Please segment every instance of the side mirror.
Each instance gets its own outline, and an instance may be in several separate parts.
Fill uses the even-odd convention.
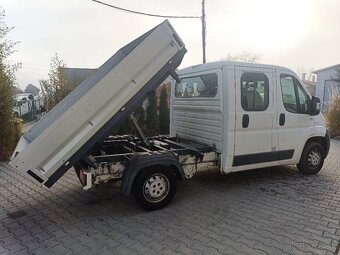
[[[318,97],[312,96],[312,98],[310,102],[309,113],[310,115],[314,116],[319,114],[320,112],[321,106],[320,99]]]

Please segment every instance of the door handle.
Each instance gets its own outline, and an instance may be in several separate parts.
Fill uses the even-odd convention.
[[[283,113],[281,113],[279,117],[279,125],[282,126],[285,124],[285,114]]]
[[[243,128],[247,128],[249,125],[249,115],[248,114],[244,114],[242,120],[242,126]]]

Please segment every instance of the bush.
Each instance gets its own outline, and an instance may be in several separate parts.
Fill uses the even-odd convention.
[[[15,145],[14,130],[12,127],[12,101],[11,84],[2,65],[0,63],[0,131],[1,129],[0,136],[0,161],[7,161],[10,157]]]
[[[21,135],[20,128],[21,123],[17,120],[14,120],[12,114],[12,106],[13,102],[12,95],[12,90],[11,81],[9,77],[1,64],[0,65],[0,132],[0,161],[8,161],[10,158]]]
[[[64,69],[66,65],[63,60],[59,59],[58,53],[52,58],[50,64],[50,69],[48,74],[49,78],[45,80],[40,80],[41,90],[44,96],[45,100],[44,105],[47,111],[49,111],[73,90],[78,84],[71,84],[67,80],[66,73],[65,75]]]
[[[340,136],[340,95],[334,93],[329,103],[328,109],[325,115],[326,120],[328,128],[329,128],[331,136],[332,137]]]

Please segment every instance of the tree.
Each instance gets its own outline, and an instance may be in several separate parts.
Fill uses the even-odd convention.
[[[233,61],[241,62],[252,63],[256,63],[260,62],[261,58],[261,55],[256,54],[246,51],[242,51],[244,52],[240,52],[234,55],[229,54],[224,58],[222,58],[222,60]]]
[[[73,90],[75,86],[68,84],[66,75],[65,74],[64,69],[66,66],[62,59],[61,61],[56,53],[55,55],[51,60],[50,66],[50,70],[48,74],[49,78],[46,80],[40,80],[41,90],[45,99],[45,107],[48,111],[58,103]]]
[[[19,94],[24,92],[18,87],[20,86],[14,86],[16,85],[12,86],[12,95],[14,95]]]
[[[149,135],[155,135],[158,131],[159,127],[159,123],[157,109],[157,99],[154,91],[149,95],[148,100],[148,105],[146,111],[146,118],[145,122],[146,128],[146,133]]]
[[[168,94],[166,86],[162,86],[161,92],[160,94],[159,113],[159,125],[160,133],[163,134],[169,134],[170,114],[168,102]]]
[[[8,58],[15,50],[14,48],[17,43],[18,42],[14,42],[7,38],[8,33],[13,29],[7,26],[4,20],[5,14],[4,10],[1,10],[0,13],[0,161],[8,160],[13,151],[17,139],[20,134],[16,134],[14,127],[13,129],[12,108],[13,101],[12,97],[12,93],[14,89],[15,83],[15,71],[20,67],[20,63],[11,63]]]

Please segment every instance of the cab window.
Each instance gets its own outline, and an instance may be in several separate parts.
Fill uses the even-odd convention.
[[[309,98],[302,86],[295,77],[285,74],[281,74],[280,78],[281,88],[283,103],[285,108],[288,112],[306,114],[308,113],[308,104]]]
[[[217,93],[218,85],[217,75],[216,73],[212,73],[210,74],[206,74],[194,76],[190,77],[182,78],[180,83],[176,83],[175,88],[175,97],[182,97],[186,98],[199,97],[215,97]]]
[[[241,77],[241,102],[242,108],[246,111],[263,111],[267,109],[269,104],[269,81],[267,77],[264,73],[244,73]]]

